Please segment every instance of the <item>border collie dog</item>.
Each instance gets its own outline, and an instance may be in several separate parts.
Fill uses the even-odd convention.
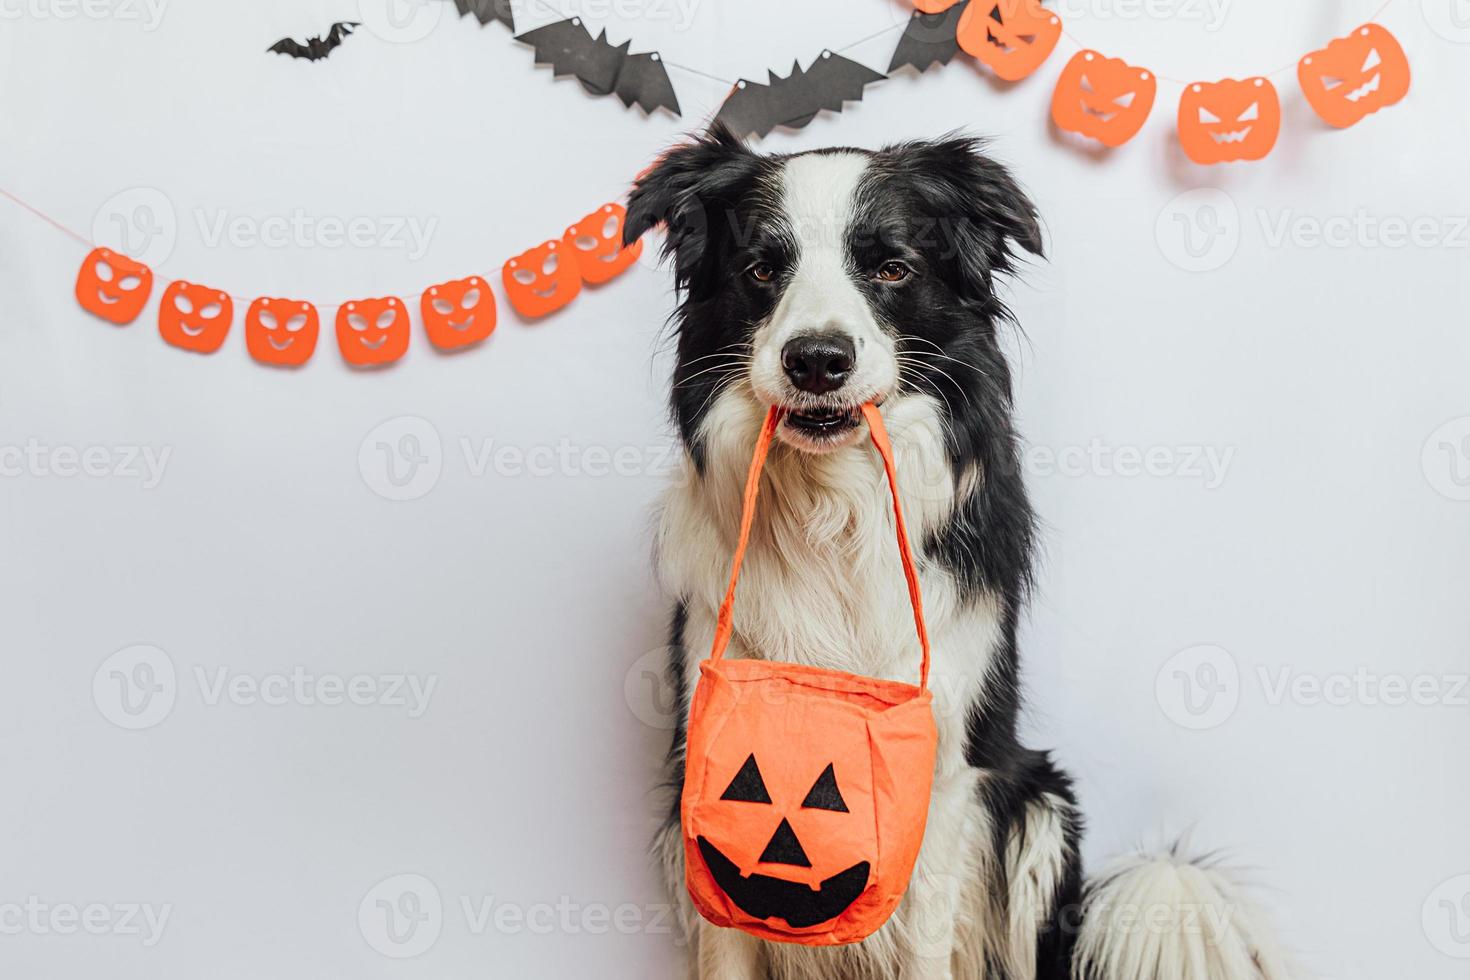
[[[1030,586],[1036,530],[1019,466],[1010,371],[998,341],[1011,316],[995,291],[1022,252],[1042,254],[1037,212],[1007,171],[967,137],[907,143],[875,151],[840,148],[789,155],[760,155],[717,127],[669,151],[638,180],[627,205],[626,241],[662,225],[678,288],[677,359],[671,398],[687,470],[665,498],[656,545],[660,577],[675,599],[669,669],[685,714],[701,662],[710,648],[741,518],[743,483],[759,430],[771,405],[785,410],[770,457],[735,611],[731,653],[913,682],[920,658],[879,457],[866,440],[859,405],[879,403],[897,456],[900,491],[914,541],[933,647],[932,682],[940,741],[924,840],[908,891],[893,918],[861,944],[819,948],[767,942],[701,920],[687,899],[677,805],[655,847],[688,926],[694,974],[703,980],[942,978],[990,980],[1283,980],[1287,973],[1265,927],[1227,870],[1176,854],[1136,855],[1085,882],[1078,854],[1082,821],[1069,778],[1046,753],[1020,744],[1017,628]],[[670,757],[670,781],[682,785],[685,730],[679,725]]]

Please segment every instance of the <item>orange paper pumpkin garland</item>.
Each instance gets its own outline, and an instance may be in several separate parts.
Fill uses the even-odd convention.
[[[1092,138],[1110,147],[1119,147],[1138,133],[1149,116],[1156,97],[1157,80],[1151,71],[1130,65],[1121,59],[1104,57],[1096,51],[1084,50],[1074,56],[1065,67],[1057,83],[1052,102],[1052,118],[1059,128]]]
[[[476,275],[465,279],[454,280],[431,287],[421,295],[421,315],[427,336],[437,349],[448,351],[467,347],[486,339],[495,329],[497,318],[496,302],[488,282]]]
[[[389,364],[399,359],[407,351],[410,331],[408,310],[397,296],[349,301],[338,308],[335,324],[339,348],[345,362],[355,367],[374,367]]]
[[[1267,79],[1259,77],[1240,81],[1228,79],[1213,83],[1195,83],[1186,87],[1179,104],[1178,119],[1179,138],[1187,156],[1196,163],[1204,164],[1261,159],[1271,151],[1279,135],[1282,115],[1280,100],[1275,88]]]
[[[248,352],[257,362],[268,365],[292,367],[302,365],[312,356],[318,340],[320,327],[318,310],[309,302],[275,298],[257,298],[248,307],[245,316],[245,335]]]
[[[1380,25],[1367,23],[1346,37],[1333,40],[1325,48],[1306,54],[1298,64],[1298,79],[1306,99],[1320,117],[1331,126],[1346,129],[1377,110],[1396,103],[1406,95],[1410,87],[1411,71],[1405,52],[1394,35]]]
[[[92,250],[85,258],[79,270],[75,288],[75,296],[79,304],[90,313],[116,325],[126,325],[136,319],[144,307],[151,293],[153,282],[153,273],[147,266],[104,247],[99,247]]]
[[[1040,0],[971,0],[958,22],[956,37],[959,47],[987,66],[1001,79],[1015,81],[1025,78],[1037,70],[1053,52],[1062,34],[1062,21],[1058,15],[1042,6]]]
[[[221,347],[232,324],[233,302],[228,294],[214,288],[182,281],[175,281],[165,289],[160,304],[158,318],[160,334],[166,342],[178,348],[198,353],[213,353]]]
[[[633,264],[641,256],[643,243],[640,239],[625,247],[622,240],[626,209],[621,203],[610,203],[589,214],[568,229],[563,238],[564,247],[569,251],[575,251],[580,275],[587,284],[598,285],[611,281]]]
[[[508,260],[502,270],[503,284],[509,303],[524,318],[540,318],[565,307],[579,294],[583,281],[578,265],[575,249],[566,249],[560,240],[550,240]]]
[[[782,413],[772,408],[760,434],[747,479],[741,531],[710,657],[705,661],[691,702],[681,812],[688,889],[699,913],[717,925],[736,928],[766,939],[809,945],[857,943],[884,925],[905,893],[924,834],[938,736],[928,686],[929,648],[917,578],[900,505],[891,448],[878,409],[868,404],[863,410],[883,462],[893,500],[896,531],[922,654],[918,685],[859,676],[804,665],[722,657],[732,634],[735,588],[753,520],[763,462]]]

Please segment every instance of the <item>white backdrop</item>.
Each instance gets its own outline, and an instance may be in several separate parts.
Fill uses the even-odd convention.
[[[490,342],[459,356],[436,355],[418,334],[401,365],[366,375],[342,366],[328,325],[313,363],[293,374],[252,364],[237,327],[216,357],[188,355],[158,340],[152,310],[125,330],[89,318],[70,297],[81,247],[36,218],[0,200],[0,554],[0,778],[0,974],[17,977],[675,977],[681,960],[644,850],[664,805],[656,787],[669,707],[653,681],[667,608],[649,573],[647,523],[672,445],[663,410],[669,277],[648,263],[543,323],[525,326],[506,309]],[[1415,89],[1404,103],[1342,133],[1316,123],[1288,70],[1274,77],[1286,103],[1281,145],[1264,163],[1205,169],[1184,162],[1171,133],[1178,86],[1166,81],[1144,134],[1108,156],[1079,154],[1049,133],[1045,110],[1072,39],[1027,83],[995,85],[966,61],[872,87],[862,104],[766,142],[773,149],[886,142],[963,128],[991,135],[1045,214],[1051,254],[1013,292],[1026,336],[1015,345],[1032,488],[1047,530],[1040,594],[1024,633],[1032,737],[1074,770],[1089,819],[1088,862],[1193,825],[1201,847],[1231,846],[1263,884],[1292,947],[1323,978],[1465,977],[1470,946],[1467,648],[1470,524],[1470,191],[1470,11],[1462,0],[1392,0],[1381,16],[1412,57]],[[414,294],[430,282],[487,271],[622,191],[655,152],[719,105],[724,84],[673,71],[685,118],[644,117],[532,66],[530,50],[432,0],[405,25],[357,3],[4,0],[0,184],[70,227],[146,249],[161,275],[223,285],[238,297]],[[1074,38],[1180,79],[1273,70],[1366,19],[1376,2],[1066,0],[1061,8]],[[556,9],[723,78],[748,77],[903,23],[898,1],[588,0]],[[316,34],[337,18],[370,22],[326,63],[263,54],[275,38]],[[847,52],[882,70],[897,38],[891,31]],[[529,6],[522,27],[556,19],[550,8]],[[355,218],[362,241],[344,246],[334,237]]]

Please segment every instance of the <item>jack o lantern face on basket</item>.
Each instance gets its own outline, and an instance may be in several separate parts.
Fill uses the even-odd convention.
[[[596,285],[608,282],[622,273],[642,254],[642,239],[623,247],[622,238],[626,210],[622,204],[613,203],[604,206],[570,227],[563,238],[564,247],[569,251],[575,250],[581,277],[587,283]]]
[[[1367,24],[1346,37],[1333,40],[1323,49],[1311,52],[1302,58],[1298,66],[1298,79],[1307,100],[1322,119],[1330,125],[1340,128],[1351,126],[1373,112],[1400,101],[1409,91],[1411,74],[1409,63],[1401,45],[1391,33],[1377,24]]]
[[[960,0],[914,0],[914,5],[921,13],[928,14],[933,14],[942,12],[954,6]]]
[[[1050,56],[1062,35],[1062,22],[1059,16],[1043,7],[1039,0],[972,0],[959,21],[956,38],[961,48],[989,67],[999,78],[1016,82],[1030,75]]]
[[[774,787],[774,798],[753,752],[735,773],[719,800],[749,811],[741,815],[754,838],[741,850],[748,852],[769,832],[769,836],[751,867],[744,867],[704,835],[697,838],[698,849],[715,883],[741,911],[755,919],[778,918],[794,929],[808,928],[836,919],[857,900],[869,883],[873,855],[848,854],[837,859],[838,863],[853,862],[829,875],[830,862],[824,862],[819,883],[809,882],[814,864],[792,821],[812,832],[808,843],[851,840],[851,832],[832,831],[837,822],[862,822],[863,817],[851,815],[831,763],[812,775],[810,786],[802,792],[797,784]],[[792,881],[793,874],[806,876]]]
[[[1106,58],[1094,51],[1084,50],[1074,56],[1064,69],[1057,83],[1052,104],[1053,119],[1059,128],[1093,138],[1111,147],[1120,146],[1138,133],[1149,115],[1156,96],[1157,81],[1151,72],[1129,65],[1121,59]]]
[[[147,266],[105,248],[96,248],[86,256],[79,271],[74,293],[80,305],[89,312],[116,325],[124,325],[132,322],[140,314],[150,295],[153,282],[152,272]]]
[[[261,363],[276,366],[297,366],[303,364],[312,356],[319,337],[319,315],[315,307],[308,302],[283,299],[257,298],[248,307],[245,318],[245,333],[247,348],[252,358]]]
[[[338,309],[336,317],[336,333],[343,359],[351,366],[368,367],[388,364],[400,358],[407,350],[410,332],[408,311],[402,301],[395,297],[349,301]]]
[[[850,944],[872,933],[891,915],[907,887],[923,834],[934,761],[932,697],[906,684],[862,679],[852,691],[847,677],[763,661],[705,662],[691,708],[685,785],[680,799],[687,881],[693,902],[707,920],[773,940],[818,945]]]
[[[212,353],[221,347],[232,324],[233,305],[229,294],[213,288],[177,280],[169,285],[162,296],[159,312],[160,335],[168,343],[179,348],[199,353]]]
[[[1178,128],[1181,143],[1188,157],[1196,163],[1205,164],[1244,160],[1259,160],[1268,154],[1277,140],[1281,123],[1281,104],[1275,88],[1268,80],[1260,77],[1241,81],[1227,79],[1214,83],[1194,83],[1186,88],[1179,103]]]
[[[563,308],[577,296],[582,286],[582,279],[575,251],[566,249],[560,240],[550,240],[507,261],[503,268],[503,285],[511,305],[524,318],[537,318]]]

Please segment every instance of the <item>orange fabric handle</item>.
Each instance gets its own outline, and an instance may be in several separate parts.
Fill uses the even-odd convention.
[[[733,632],[733,608],[735,593],[753,522],[762,471],[773,437],[783,415],[780,407],[771,407],[756,444],[744,491],[742,520],[727,590],[719,611],[715,636],[710,658],[717,661],[722,658]],[[920,586],[902,511],[891,444],[876,405],[864,404],[862,411],[869,425],[871,440],[882,458],[893,505],[898,542],[922,654],[920,688],[927,688],[931,658],[930,643],[923,612]]]

